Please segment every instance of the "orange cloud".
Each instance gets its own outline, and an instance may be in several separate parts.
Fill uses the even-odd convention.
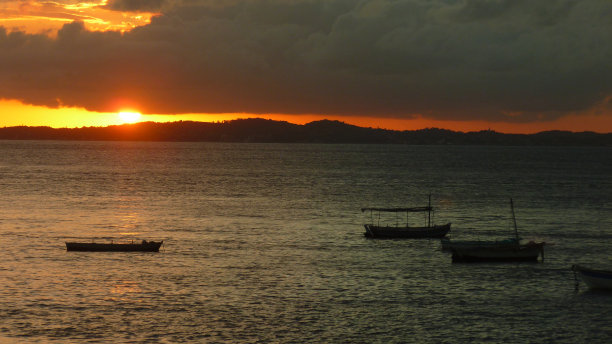
[[[139,26],[149,24],[152,16],[156,14],[152,12],[125,12],[115,11],[105,6],[107,0],[78,2],[57,0],[53,2],[47,1],[18,1],[10,0],[3,2],[0,12],[0,25],[4,26],[10,30],[19,30],[29,33],[45,33],[53,36],[65,24],[76,20],[83,22],[88,30],[97,31],[106,31],[110,30],[121,31],[127,31]]]

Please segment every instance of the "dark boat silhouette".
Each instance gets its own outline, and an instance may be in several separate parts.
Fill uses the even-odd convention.
[[[608,270],[601,270],[593,269],[578,265],[573,265],[572,269],[576,275],[577,273],[590,289],[605,290],[612,291],[612,271]]]
[[[103,252],[158,252],[164,241],[148,241],[144,240],[139,243],[113,243],[115,242],[107,243],[79,242],[66,242],[67,251],[80,251]]]
[[[424,207],[398,208],[362,208],[361,212],[370,211],[371,223],[364,225],[366,231],[364,235],[370,238],[443,238],[450,230],[451,224],[449,223],[442,225],[433,225],[431,219],[431,214],[433,210],[431,203],[431,196],[430,194],[428,205]],[[378,223],[374,224],[373,212],[377,212],[378,222],[380,221],[380,213],[406,213],[406,226],[380,226]],[[408,213],[419,213],[421,212],[427,212],[427,221],[424,226],[420,227],[408,226]]]
[[[508,239],[503,241],[491,242],[482,242],[478,244],[466,245],[451,245],[452,259],[453,262],[537,262],[540,254],[544,260],[544,242],[535,242],[531,241],[523,244],[518,234],[518,230],[514,210],[513,202],[510,198],[510,203],[515,235],[514,239]]]

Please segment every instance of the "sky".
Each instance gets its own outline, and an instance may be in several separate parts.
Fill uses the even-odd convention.
[[[99,126],[145,120],[165,121],[182,120],[216,121],[225,119],[259,117],[303,123],[319,119],[334,119],[357,125],[403,130],[436,127],[462,131],[490,129],[503,132],[533,132],[553,130],[612,132],[612,1],[604,0],[159,0],[0,0],[0,126],[27,125],[47,125],[55,127]],[[139,113],[143,116],[119,116],[120,112]]]

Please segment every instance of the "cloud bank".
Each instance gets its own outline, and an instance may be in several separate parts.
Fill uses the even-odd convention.
[[[166,4],[170,4],[170,0],[108,0],[107,5],[101,6],[111,10],[118,11],[146,12],[154,12],[162,10]]]
[[[29,104],[49,106],[80,106],[92,111],[109,112],[129,107],[148,113],[227,113],[231,112],[378,116],[407,118],[417,115],[438,119],[462,120],[527,121],[549,119],[598,107],[609,110],[612,91],[612,3],[608,0],[552,0],[534,1],[512,0],[257,0],[150,0],[114,0],[105,5],[111,10],[162,11],[150,24],[125,32],[90,32],[78,21],[65,25],[54,38],[0,29],[0,98],[17,99]]]

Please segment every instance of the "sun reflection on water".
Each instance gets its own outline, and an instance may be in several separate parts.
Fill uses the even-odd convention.
[[[137,302],[141,302],[131,297],[135,294],[139,294],[143,292],[138,282],[125,280],[127,281],[120,281],[113,283],[110,287],[110,294],[112,295],[111,299],[115,301],[124,301],[128,300]]]

